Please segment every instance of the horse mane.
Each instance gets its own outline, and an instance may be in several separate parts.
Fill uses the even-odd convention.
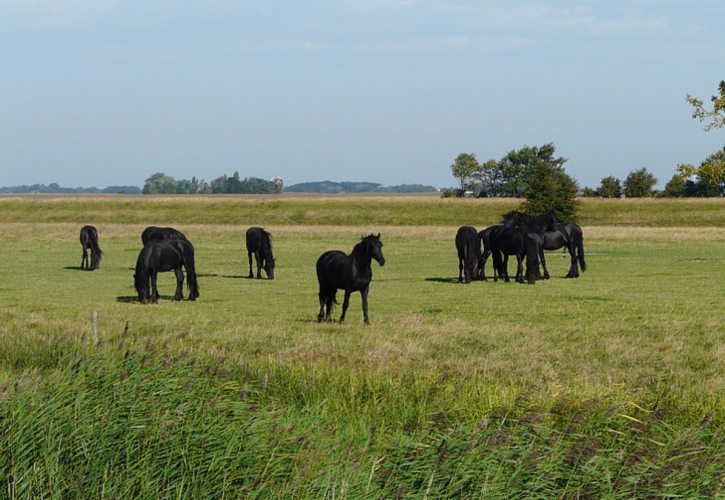
[[[509,227],[515,226],[519,226],[528,224],[533,221],[533,217],[525,213],[521,212],[517,210],[513,210],[506,213],[502,216],[502,224],[503,224]]]
[[[374,239],[379,238],[379,233],[377,236],[372,233],[366,236],[361,236],[361,241],[356,244],[353,248],[351,255],[358,254],[365,249],[367,245],[369,245],[370,241]]]

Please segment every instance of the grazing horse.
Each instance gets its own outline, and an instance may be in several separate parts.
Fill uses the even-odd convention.
[[[586,264],[584,256],[583,237],[583,232],[580,226],[572,222],[554,223],[547,228],[543,235],[543,241],[540,247],[539,256],[543,269],[543,279],[549,279],[550,275],[546,266],[546,261],[544,253],[545,250],[557,250],[565,246],[568,251],[570,256],[570,268],[565,278],[579,278],[579,266],[582,271],[586,271]],[[533,217],[523,213],[514,211],[505,215],[505,219],[516,224],[525,224],[532,221]]]
[[[177,285],[173,300],[180,300],[184,297],[182,293],[184,276],[181,267],[185,269],[187,282],[189,289],[189,300],[193,301],[199,297],[199,293],[195,270],[194,255],[194,249],[191,243],[186,240],[177,238],[165,240],[150,240],[141,251],[138,257],[134,276],[135,284],[139,299],[143,303],[151,302],[156,303],[159,297],[157,286],[157,272],[174,271],[176,275]],[[149,278],[151,282],[151,293],[149,293]]]
[[[341,288],[345,292],[342,310],[339,323],[343,324],[349,303],[349,299],[352,292],[360,291],[362,298],[363,315],[365,324],[369,324],[367,295],[372,277],[371,260],[376,260],[381,267],[386,263],[382,251],[382,245],[379,232],[376,236],[371,234],[363,238],[353,249],[350,255],[338,250],[327,251],[318,258],[316,268],[319,285],[319,296],[320,310],[317,318],[319,323],[324,319],[329,322],[333,303],[337,303],[336,298],[336,291]]]
[[[539,269],[539,249],[543,242],[543,235],[547,227],[555,223],[553,212],[549,211],[525,224],[516,224],[507,218],[502,226],[495,226],[490,233],[491,248],[495,267],[499,276],[508,282],[507,264],[509,255],[517,255],[517,267],[516,282],[524,282],[523,269],[523,259],[526,258],[526,280],[530,285],[540,278]],[[493,280],[497,280],[496,273]]]
[[[98,233],[95,227],[90,225],[86,225],[81,228],[80,235],[80,240],[83,252],[82,257],[81,269],[91,271],[99,268],[102,255],[102,252],[98,243]],[[87,250],[90,249],[91,256],[89,262]]]
[[[161,240],[178,238],[183,240],[187,239],[184,234],[172,227],[162,227],[150,226],[145,228],[141,235],[142,243],[145,246],[150,240]]]
[[[257,273],[256,275],[257,279],[261,279],[261,269],[264,268],[268,279],[273,280],[274,276],[275,261],[272,251],[271,234],[260,227],[250,227],[246,233],[246,244],[249,262],[249,278],[253,278],[252,265],[252,255],[254,255],[256,261]]]
[[[476,229],[470,226],[463,226],[458,229],[455,239],[455,243],[458,255],[459,271],[458,283],[464,282],[468,283],[477,278],[477,269],[480,267],[481,253],[480,239]]]

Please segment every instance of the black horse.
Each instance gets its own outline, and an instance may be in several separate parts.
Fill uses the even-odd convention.
[[[274,279],[275,260],[272,251],[271,234],[260,227],[250,227],[246,233],[246,244],[249,262],[249,278],[253,278],[252,263],[252,254],[256,260],[257,273],[256,275],[257,279],[261,279],[261,270],[263,267],[269,280]]]
[[[509,280],[507,266],[509,255],[515,255],[517,259],[517,267],[516,282],[524,282],[523,267],[523,260],[526,259],[526,280],[530,285],[540,278],[539,267],[539,250],[543,242],[543,235],[546,229],[555,223],[553,212],[549,211],[525,224],[515,223],[510,218],[505,218],[503,225],[494,227],[491,231],[489,236],[494,263],[498,276],[494,275],[494,280],[501,276],[507,283]]]
[[[162,227],[150,226],[145,228],[141,235],[142,243],[145,246],[149,241],[154,240],[177,239],[187,240],[186,236],[175,228],[169,227]]]
[[[382,245],[379,232],[376,236],[371,234],[363,238],[353,249],[350,255],[338,250],[327,251],[318,258],[316,265],[317,274],[319,285],[319,294],[320,310],[317,318],[319,322],[323,320],[330,321],[330,316],[333,303],[337,303],[336,298],[337,289],[342,289],[345,293],[342,311],[339,321],[342,325],[344,321],[351,293],[357,291],[361,292],[364,320],[365,324],[369,324],[367,297],[372,276],[371,262],[373,258],[382,266],[386,263],[382,251]]]
[[[173,300],[180,300],[184,297],[182,293],[184,276],[181,267],[185,269],[187,282],[189,289],[189,300],[192,301],[199,297],[199,293],[195,270],[194,255],[194,248],[188,240],[176,238],[165,240],[150,240],[141,251],[138,257],[134,276],[135,284],[139,299],[143,303],[151,302],[156,303],[159,297],[157,286],[157,272],[175,271],[177,281],[177,285]],[[151,282],[151,294],[149,290],[149,278]]]
[[[490,237],[492,232],[502,225],[493,225],[483,230],[478,233],[480,239],[483,246],[483,251],[480,257],[478,275],[480,280],[487,281],[485,273],[485,266],[488,259],[492,253]],[[493,266],[494,279],[498,278],[497,268]]]
[[[82,256],[81,269],[91,271],[99,268],[102,255],[102,252],[98,243],[98,233],[95,227],[90,225],[86,225],[81,228],[80,235],[80,240],[82,247]],[[88,256],[88,251],[90,248],[90,263]]]
[[[477,279],[477,272],[480,267],[481,253],[481,249],[480,238],[475,228],[468,226],[461,226],[456,233],[455,241],[458,257],[459,273],[458,282],[470,283],[472,280]]]
[[[543,241],[540,247],[539,256],[543,270],[543,279],[549,279],[550,275],[546,266],[546,261],[544,253],[545,250],[557,250],[564,247],[568,250],[570,257],[570,268],[565,278],[579,278],[579,266],[582,271],[586,271],[586,264],[584,255],[583,238],[583,232],[580,226],[572,222],[565,222],[563,223],[555,223],[548,227],[543,234]],[[517,225],[530,223],[534,218],[521,212],[513,211],[505,215],[505,220],[512,222]]]

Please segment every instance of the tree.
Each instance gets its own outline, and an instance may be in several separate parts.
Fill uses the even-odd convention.
[[[502,184],[505,195],[516,197],[525,196],[524,193],[527,187],[529,177],[539,165],[544,164],[551,166],[555,170],[563,170],[563,165],[567,160],[562,157],[554,157],[555,147],[552,143],[547,143],[540,147],[532,146],[525,146],[519,150],[511,150],[498,162],[497,166],[503,179]]]
[[[480,188],[478,195],[487,197],[504,196],[506,193],[504,185],[506,180],[502,164],[494,159],[490,159],[480,165],[480,170],[475,174],[475,179],[478,183]]]
[[[626,197],[634,197],[632,198],[651,196],[653,192],[653,188],[657,182],[657,178],[645,168],[641,168],[641,169],[630,172],[624,182],[624,193]]]
[[[681,197],[685,196],[685,178],[678,174],[674,174],[672,178],[667,183],[663,192],[663,196],[668,197]]]
[[[598,189],[598,194],[605,198],[617,198],[621,197],[622,191],[621,180],[613,176],[609,176],[602,179],[600,186]]]
[[[683,195],[700,197],[725,196],[725,148],[709,156],[696,167],[690,164],[678,164],[676,168],[677,173],[674,175],[683,182]]]
[[[544,162],[540,162],[532,167],[527,177],[526,187],[524,193],[526,200],[521,207],[522,211],[531,215],[538,215],[548,210],[553,210],[558,221],[575,221],[578,204],[576,200],[576,195],[578,188],[577,183],[561,167]]]
[[[598,195],[598,191],[592,188],[587,186],[588,187],[584,187],[582,191],[581,196],[586,197],[597,197]]]
[[[474,182],[474,178],[479,170],[480,167],[474,154],[468,153],[461,153],[456,158],[454,162],[450,167],[454,178],[459,180],[461,192],[464,192],[475,187]]]
[[[713,105],[712,110],[707,110],[704,106],[703,101],[688,94],[685,100],[694,107],[692,117],[702,122],[711,121],[704,126],[704,130],[708,131],[714,128],[720,128],[725,126],[725,81],[721,81],[719,85],[719,95],[713,95],[710,99]]]
[[[177,183],[175,179],[160,172],[155,173],[145,180],[142,192],[145,194],[177,194]]]

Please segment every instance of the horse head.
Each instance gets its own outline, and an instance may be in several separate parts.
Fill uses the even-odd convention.
[[[370,257],[378,262],[380,266],[384,266],[385,260],[382,250],[383,243],[380,240],[380,232],[376,235],[371,234],[362,238],[363,244],[365,242],[366,252]]]
[[[266,257],[264,261],[264,268],[267,275],[268,279],[274,279],[274,271],[276,260],[277,259],[273,258]]]
[[[140,302],[145,304],[150,301],[150,294],[148,276],[147,274],[137,272],[134,275],[134,282],[135,286]]]

